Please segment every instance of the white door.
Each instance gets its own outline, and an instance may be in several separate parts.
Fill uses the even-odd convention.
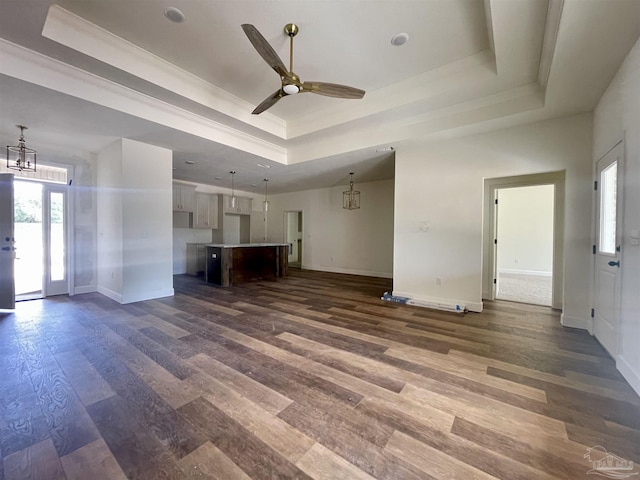
[[[67,294],[69,290],[69,283],[67,263],[67,206],[66,185],[50,184],[44,184],[43,201],[44,237],[44,296]]]
[[[596,199],[595,220],[596,232],[594,280],[594,328],[595,336],[611,355],[615,357],[618,351],[618,330],[620,294],[619,289],[621,265],[620,260],[620,236],[622,207],[621,203],[622,195],[622,187],[621,176],[623,152],[623,145],[620,143],[596,163]]]
[[[67,224],[66,185],[24,180],[17,180],[14,184],[13,200],[14,206],[14,233],[16,240],[16,252],[13,276],[16,300],[28,300],[53,295],[67,294],[69,290],[69,277],[67,265]]]
[[[13,195],[13,174],[0,174],[0,309],[15,309],[14,261],[15,252],[14,241],[14,218]]]

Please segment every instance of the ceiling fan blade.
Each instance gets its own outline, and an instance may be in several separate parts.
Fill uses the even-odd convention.
[[[366,92],[363,90],[343,85],[323,82],[304,82],[302,85],[302,91],[318,94],[331,97],[351,99],[362,99]]]
[[[262,102],[253,110],[252,114],[259,114],[263,112],[271,107],[281,99],[284,95],[281,88],[267,98]]]
[[[270,67],[274,69],[281,77],[288,77],[288,72],[284,64],[277,54],[268,42],[256,28],[256,27],[250,24],[241,24],[242,28],[250,41],[256,50]]]

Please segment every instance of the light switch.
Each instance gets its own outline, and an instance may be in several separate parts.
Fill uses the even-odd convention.
[[[630,245],[636,246],[640,245],[640,230],[636,229],[632,229],[630,232]]]

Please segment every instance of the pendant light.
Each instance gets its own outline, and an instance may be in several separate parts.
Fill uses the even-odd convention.
[[[232,192],[232,193],[230,201],[230,207],[234,210],[237,206],[237,201],[235,196],[234,183],[234,177],[236,173],[236,171],[230,171],[231,176]]]
[[[352,177],[354,173],[350,171],[350,177],[349,190],[344,192],[343,193],[343,208],[349,210],[360,209],[360,191],[355,191],[353,185],[354,185]]]
[[[269,179],[263,179],[265,186],[265,195],[263,203],[264,221],[264,242],[267,242],[268,236],[267,231],[268,233],[268,212],[269,208],[268,193],[268,185]]]
[[[21,125],[16,125],[16,127],[20,129],[20,135],[18,145],[14,146],[7,146],[7,168],[10,169],[22,171],[36,171],[36,160],[37,152],[34,150],[26,147],[25,143],[24,132],[28,127]]]
[[[265,195],[263,203],[263,210],[265,213],[268,212],[269,208],[268,193],[268,185],[269,179],[265,178],[266,179],[263,179],[265,186]]]

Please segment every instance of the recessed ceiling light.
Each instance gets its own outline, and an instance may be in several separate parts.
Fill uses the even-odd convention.
[[[403,45],[408,41],[409,37],[410,36],[406,33],[402,32],[402,33],[395,34],[391,39],[391,44],[395,46],[399,46]]]
[[[258,166],[262,168],[267,168],[265,169],[271,168],[271,166],[267,164],[258,163],[257,166]]]
[[[184,162],[189,165],[193,165],[197,163],[196,162],[191,160],[188,160]]]
[[[166,18],[172,22],[177,23],[182,23],[185,19],[185,17],[182,11],[174,7],[169,7],[164,9],[164,15]]]

